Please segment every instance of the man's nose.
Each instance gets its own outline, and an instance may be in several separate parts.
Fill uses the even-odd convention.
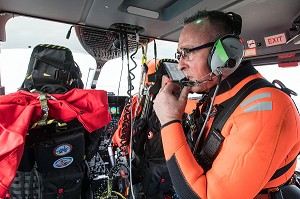
[[[185,67],[184,59],[181,57],[179,60],[178,66],[178,70],[182,71],[183,70],[187,67]]]

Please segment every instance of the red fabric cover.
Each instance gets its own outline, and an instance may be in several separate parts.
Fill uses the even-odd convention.
[[[42,115],[42,112],[40,102],[38,98],[39,94],[23,91],[19,91],[8,95],[0,96],[0,198],[4,197],[15,175],[23,153],[26,133],[32,124],[38,121]],[[110,122],[111,118],[108,108],[108,101],[107,92],[102,90],[93,90],[74,89],[64,94],[52,94],[48,96],[53,96],[48,100],[49,114],[48,119],[59,119],[67,122],[76,118],[82,123],[86,130],[90,132],[105,126]]]

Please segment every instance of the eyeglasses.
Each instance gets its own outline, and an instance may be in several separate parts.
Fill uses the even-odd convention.
[[[203,45],[198,46],[194,48],[189,49],[185,48],[181,49],[181,51],[180,52],[176,52],[175,54],[175,58],[179,61],[181,57],[184,59],[186,59],[188,62],[189,58],[190,57],[188,57],[191,52],[199,50],[206,48],[211,47],[213,46],[215,42],[211,42]]]

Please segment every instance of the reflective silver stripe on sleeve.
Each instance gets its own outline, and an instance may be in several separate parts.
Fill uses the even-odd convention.
[[[261,111],[268,110],[272,110],[272,102],[270,101],[268,102],[261,102],[254,105],[244,110],[244,112],[248,112]]]
[[[271,97],[271,93],[270,92],[267,92],[263,93],[257,94],[249,98],[243,102],[242,102],[240,106],[241,106],[241,108],[245,107],[247,105],[252,102],[260,99],[267,98]]]

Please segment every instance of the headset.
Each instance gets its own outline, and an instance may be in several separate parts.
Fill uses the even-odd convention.
[[[242,24],[242,20],[241,16],[232,12],[228,12],[230,13],[225,13],[231,18],[232,24],[233,33],[222,37],[217,40],[212,48],[208,57],[208,64],[209,68],[215,75],[222,74],[227,76],[233,73],[237,68],[241,62],[243,58],[244,54],[244,45],[239,37],[241,30]]]

